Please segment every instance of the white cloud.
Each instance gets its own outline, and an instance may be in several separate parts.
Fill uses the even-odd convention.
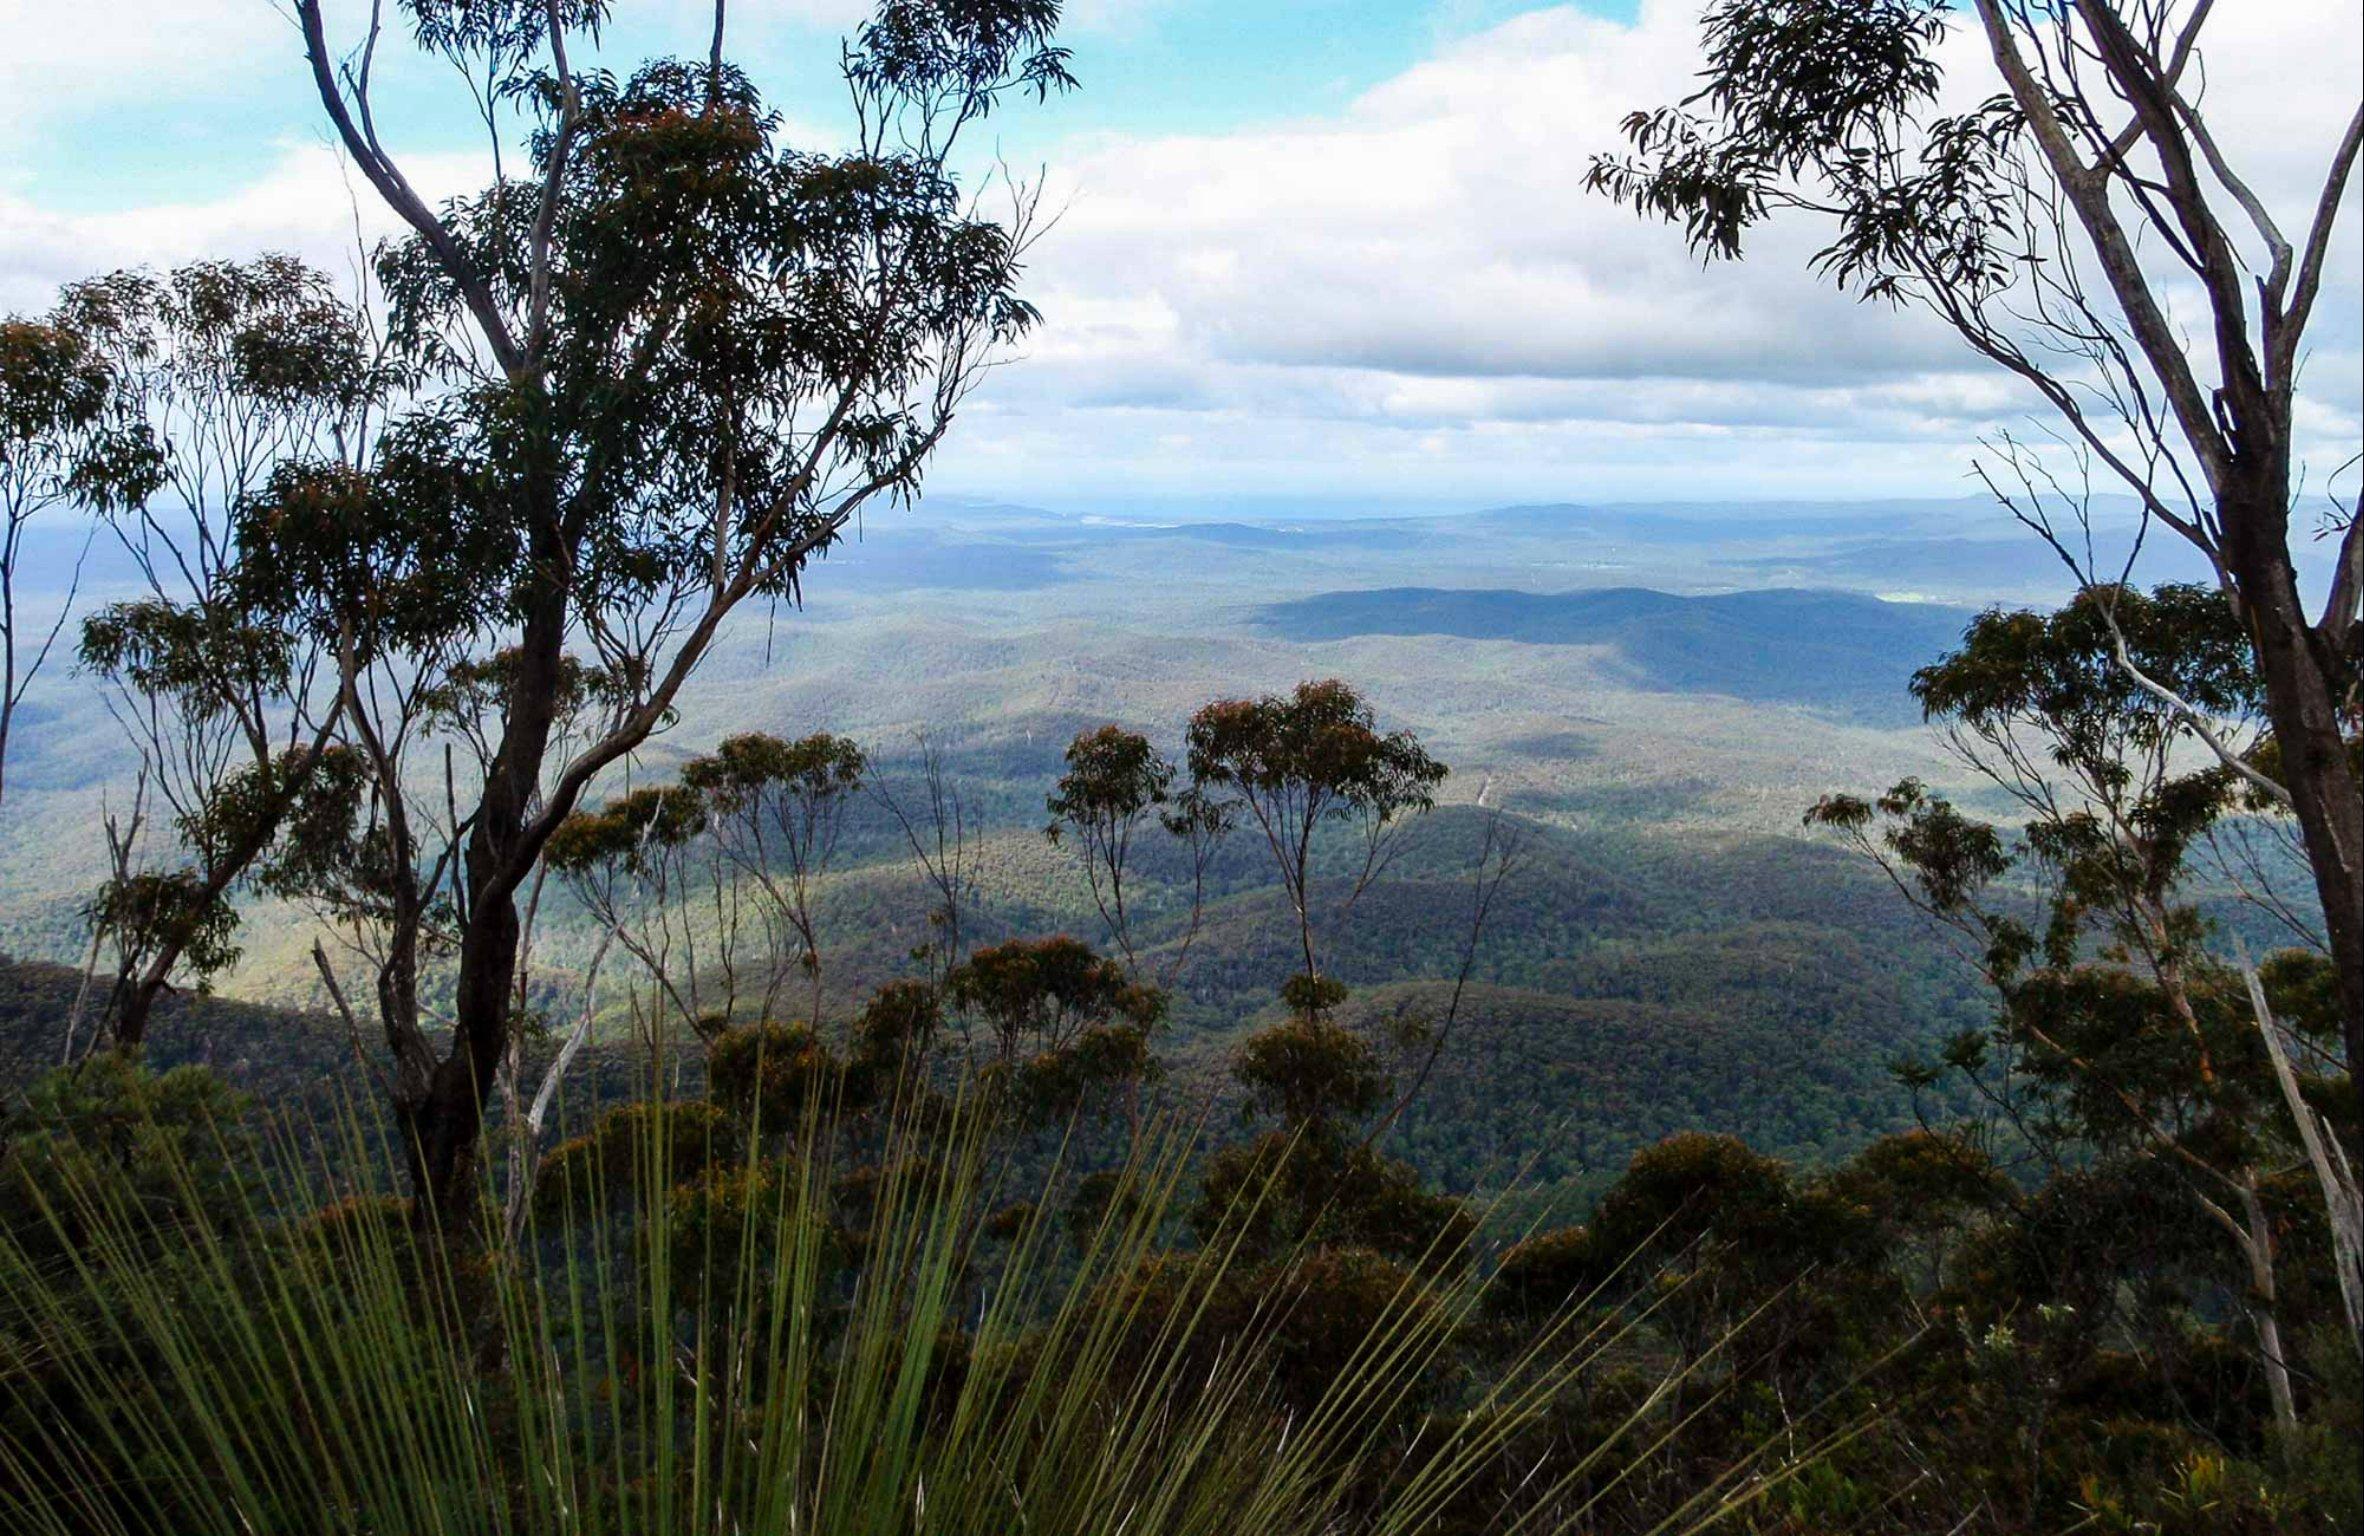
[[[1963,448],[1987,425],[2025,415],[2032,403],[1928,318],[1857,303],[1812,277],[1813,230],[1793,222],[1754,235],[1746,262],[1701,270],[1674,229],[1645,223],[1580,189],[1592,154],[1618,148],[1624,112],[1682,96],[1696,84],[1698,0],[1652,0],[1632,26],[1563,8],[1527,14],[1460,42],[1362,97],[1340,116],[1227,134],[1103,140],[1055,169],[1064,216],[1039,251],[1035,291],[1050,321],[1023,365],[997,381],[994,418],[963,442],[953,461],[964,477],[1010,456],[975,442],[985,432],[1013,435],[1066,472],[1115,479],[1272,469],[1292,450],[1356,485],[1413,474],[1429,489],[1503,475],[1498,453],[1532,453],[1536,490],[1566,465],[1625,464],[1637,442],[1663,442],[1669,490],[1706,460],[1739,479],[1782,460],[1836,470],[1835,491],[1880,474],[1923,475],[1923,489],[1954,490]],[[2219,14],[2206,98],[2234,153],[2291,225],[2354,96],[2359,26],[2348,0],[2280,0]],[[2321,444],[2356,435],[2355,386],[2333,376],[2355,348],[2357,302],[2352,274],[2321,315],[2308,426]],[[1994,89],[1980,40],[1965,29],[1949,45],[1950,95],[1972,102]],[[1198,458],[1161,464],[1160,444],[1187,435]],[[1393,434],[1420,448],[1415,468],[1394,465]]]
[[[268,176],[228,198],[100,213],[58,213],[0,195],[0,311],[32,311],[48,306],[61,283],[124,266],[166,267],[197,257],[244,257],[267,250],[298,254],[331,274],[358,276],[361,249],[395,230],[394,218],[340,156],[323,145],[287,146]],[[411,156],[402,161],[405,174],[431,201],[474,183],[482,169],[478,156]]]
[[[1957,490],[1977,432],[2030,409],[2024,397],[1925,318],[1854,303],[1811,276],[1812,230],[1785,225],[1754,239],[1746,262],[1702,270],[1679,238],[1581,191],[1582,172],[1631,108],[1679,98],[1695,83],[1698,0],[1648,0],[1631,26],[1560,8],[1530,13],[1455,42],[1331,116],[1218,134],[1088,138],[1051,157],[1061,219],[1037,251],[1028,289],[1049,317],[1020,366],[999,373],[948,450],[937,484],[1013,496],[1104,486],[1406,490],[1456,496],[1752,490],[1796,494]],[[0,310],[45,305],[58,282],[115,264],[289,248],[342,272],[353,262],[353,207],[334,155],[308,141],[286,144],[269,175],[229,197],[110,213],[61,213],[0,192]],[[2277,0],[2218,11],[2207,82],[2210,115],[2288,227],[2297,227],[2342,113],[2353,106],[2363,30],[2351,0]],[[285,65],[286,21],[261,0],[120,0],[102,31],[64,4],[0,0],[0,104],[0,144],[68,78],[79,106],[139,87],[167,62],[184,85]],[[2349,218],[2319,321],[2300,426],[2321,463],[2359,434],[2357,220]],[[862,0],[797,0],[736,10],[754,35],[793,20],[844,23]],[[1077,20],[1118,33],[1147,24],[1160,0],[1093,0]],[[479,162],[412,157],[406,168],[431,191],[480,180]],[[1955,93],[1971,100],[1988,89],[1974,36],[1954,43]],[[672,0],[648,25],[690,28],[706,0]],[[363,226],[374,237],[387,221],[363,188]]]
[[[1910,373],[1955,360],[1934,327],[1860,308],[1801,271],[1811,243],[1791,231],[1771,234],[1744,275],[1700,273],[1678,238],[1581,192],[1590,155],[1615,146],[1617,119],[1633,105],[1682,90],[1696,48],[1687,8],[1683,23],[1623,27],[1564,10],[1527,15],[1479,36],[1364,96],[1341,120],[1242,134],[1111,143],[1061,172],[1073,204],[1042,257],[1046,305],[1103,300],[1114,281],[1172,311],[1174,330],[1208,362],[1330,366],[1438,376],[1671,377]]]
[[[264,0],[0,0],[0,150],[15,150],[32,127],[44,119],[139,94],[191,89],[245,70],[259,51],[288,36],[289,23]]]

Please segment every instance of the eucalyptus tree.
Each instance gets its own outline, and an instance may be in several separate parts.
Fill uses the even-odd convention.
[[[2310,325],[2318,316],[2364,135],[2364,101],[2325,142],[2289,145],[2314,157],[2304,197],[2281,202],[2256,163],[2235,163],[2221,116],[2204,99],[2210,22],[2240,15],[2203,0],[1718,0],[1704,16],[1704,84],[1683,103],[1628,117],[1631,157],[1596,159],[1587,184],[1646,213],[1678,221],[1702,257],[1736,258],[1748,233],[1779,214],[1819,215],[1831,233],[1816,270],[1864,297],[1922,309],[2033,392],[2073,469],[2005,437],[1988,482],[2096,588],[2110,590],[2118,573],[2097,568],[2076,518],[2093,472],[2209,559],[2254,653],[2272,738],[2272,771],[2257,781],[2297,816],[2337,966],[2348,1057],[2364,1059],[2364,792],[2357,741],[2364,736],[2364,525],[2319,479],[2320,534],[2337,549],[2330,585],[2311,612],[2292,556],[2307,490],[2293,435]],[[2003,89],[1964,112],[1943,108],[1942,42],[1956,25],[1976,27]]]
[[[43,319],[0,319],[0,805],[5,803],[6,767],[12,727],[24,695],[48,660],[69,616],[73,593],[66,594],[45,629],[21,629],[18,582],[26,556],[25,538],[34,521],[66,507],[99,514],[138,501],[152,488],[157,450],[143,423],[127,416],[108,359],[63,311]]]
[[[636,788],[595,811],[576,810],[551,834],[544,860],[602,928],[649,973],[657,995],[648,1030],[653,1044],[667,1014],[677,1019],[710,1048],[737,1021],[743,995],[754,995],[756,1019],[767,1023],[789,978],[801,974],[810,986],[810,1029],[819,1031],[823,993],[816,897],[836,852],[846,813],[863,785],[868,759],[856,743],[824,731],[794,742],[758,732],[734,735],[684,765],[677,784]]]
[[[1158,984],[1170,985],[1181,969],[1196,938],[1203,912],[1206,877],[1214,854],[1232,828],[1233,806],[1193,784],[1176,790],[1177,769],[1145,736],[1113,724],[1077,733],[1064,753],[1066,768],[1045,803],[1051,818],[1045,834],[1054,843],[1072,840],[1095,905],[1128,970],[1138,974],[1141,968],[1134,937],[1134,911],[1128,906],[1127,883],[1133,870],[1136,839],[1154,823],[1183,845],[1191,875],[1191,904],[1187,926]]]
[[[551,835],[545,859],[596,922],[648,973],[655,995],[644,1028],[652,1049],[661,1045],[668,1015],[708,1044],[730,1024],[736,1000],[736,967],[729,964],[740,913],[721,882],[722,865],[710,843],[711,815],[704,795],[683,785],[638,788],[595,811],[576,811]],[[717,1005],[706,986],[718,960],[725,992]],[[714,891],[717,911],[704,913],[695,899],[702,887]],[[718,954],[701,945],[700,918],[711,915],[710,938]]]
[[[1371,706],[1350,685],[1336,679],[1301,683],[1290,694],[1211,702],[1194,714],[1187,728],[1188,765],[1195,789],[1203,796],[1228,796],[1264,836],[1296,924],[1304,969],[1296,985],[1308,1016],[1322,1012],[1327,994],[1318,964],[1315,837],[1325,822],[1350,827],[1360,847],[1342,906],[1350,909],[1390,860],[1404,824],[1433,807],[1435,789],[1449,773],[1408,731],[1381,732]]]
[[[1045,802],[1052,819],[1045,833],[1055,843],[1065,836],[1075,840],[1094,902],[1128,969],[1138,971],[1125,887],[1135,837],[1169,800],[1176,770],[1145,736],[1111,724],[1077,734],[1064,752],[1066,769]]]
[[[984,1042],[966,1064],[999,1093],[1007,1095],[1022,1121],[1052,1124],[1081,1110],[1107,1090],[1131,1084],[1135,1090],[1157,1072],[1150,1039],[1165,1015],[1166,997],[1159,989],[1137,982],[1123,964],[1101,957],[1074,937],[1059,935],[1037,940],[1014,940],[980,949],[949,972],[943,994],[947,1003],[984,1023]]]
[[[349,480],[403,383],[358,307],[340,297],[324,274],[289,256],[265,256],[244,262],[200,261],[161,275],[125,270],[68,286],[58,313],[109,375],[113,414],[146,466],[104,509],[144,588],[85,617],[79,636],[80,663],[107,684],[109,703],[142,760],[142,784],[170,815],[171,838],[160,854],[127,832],[111,880],[90,902],[91,919],[119,957],[108,1022],[118,1046],[139,1049],[156,998],[179,977],[200,982],[235,959],[233,890],[252,877],[335,749],[336,690],[324,686],[334,638],[285,624],[243,560],[261,506],[299,481],[323,493]]]
[[[609,17],[601,0],[373,3],[365,31],[337,43],[319,0],[294,0],[319,107],[362,178],[405,229],[377,258],[391,340],[434,384],[341,516],[310,518],[277,590],[290,623],[336,649],[348,713],[389,807],[418,782],[373,722],[367,674],[418,677],[494,652],[509,658],[484,717],[481,771],[460,764],[434,785],[458,848],[437,870],[454,923],[446,1043],[387,1018],[391,1048],[423,1063],[393,1094],[423,1212],[464,1222],[487,1096],[514,1028],[521,907],[549,840],[595,780],[657,732],[734,610],[796,597],[808,569],[868,506],[908,496],[985,365],[1036,318],[1015,292],[1030,212],[1022,194],[1007,224],[983,217],[957,171],[967,138],[1005,100],[1069,85],[1054,0],[888,0],[843,53],[855,127],[843,153],[798,148],[727,50],[722,5],[704,58],[652,61],[621,79],[578,63]],[[404,171],[372,105],[376,72],[396,33],[466,71],[496,152],[491,185],[432,206]],[[570,658],[628,686],[628,696],[559,763],[552,758]],[[514,109],[530,124],[521,164],[502,150]]]
[[[1882,865],[1906,899],[1957,935],[1999,1001],[1993,1027],[1956,1038],[1938,1065],[1906,1067],[1904,1080],[1918,1090],[1957,1077],[1985,1099],[1986,1119],[1964,1133],[2052,1178],[2093,1164],[2150,1170],[2179,1192],[2196,1226],[2232,1260],[2219,1280],[2244,1301],[2278,1421],[2296,1426],[2295,1343],[2284,1341],[2290,1283],[2282,1253],[2301,1208],[2290,1173],[2307,1161],[2304,1141],[2326,1117],[2353,1138],[2352,1080],[2327,1003],[2333,962],[2318,945],[2278,953],[2264,969],[2278,1000],[2272,1011],[2252,1000],[2240,972],[2207,952],[2208,923],[2194,897],[2195,857],[2221,821],[2263,809],[2259,792],[2202,750],[2190,717],[2134,680],[2135,670],[2238,730],[2232,745],[2249,745],[2264,706],[2252,654],[2222,594],[2200,586],[2165,586],[2153,591],[2087,592],[2057,614],[1992,611],[1974,621],[1958,650],[1915,675],[1914,691],[1964,766],[2001,793],[2025,821],[2017,834],[1972,818],[1912,779],[1871,801],[1835,795],[1816,805],[1807,820],[1838,829]],[[2306,1089],[2285,1097],[2275,1057],[2295,1054]],[[2355,1294],[2354,1254],[2333,1243],[2342,1291]],[[2350,1223],[2335,1192],[2323,1214]]]
[[[762,1012],[767,1017],[791,968],[805,977],[810,991],[810,1027],[819,1030],[823,1008],[823,976],[816,899],[834,859],[847,814],[869,771],[868,756],[855,741],[825,731],[792,742],[764,733],[745,733],[724,739],[713,753],[693,760],[683,768],[682,784],[706,796],[716,849],[728,868],[754,885],[760,921],[769,940]]]

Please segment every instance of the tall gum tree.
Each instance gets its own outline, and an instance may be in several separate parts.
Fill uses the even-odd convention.
[[[1396,853],[1403,828],[1434,807],[1434,792],[1450,773],[1407,731],[1381,732],[1372,706],[1349,683],[1330,679],[1302,682],[1289,693],[1212,701],[1194,714],[1185,731],[1192,795],[1211,801],[1220,797],[1263,835],[1297,928],[1303,970],[1292,986],[1309,1021],[1324,1013],[1337,983],[1321,974],[1316,931],[1324,914],[1318,897],[1317,836],[1326,822],[1350,828],[1362,856],[1347,878],[1340,913],[1350,911]]]
[[[46,664],[70,614],[71,586],[45,627],[19,612],[19,580],[28,560],[27,534],[43,515],[64,510],[108,511],[145,497],[156,478],[157,447],[142,423],[127,417],[109,360],[65,308],[42,319],[0,318],[0,806],[5,804],[7,758],[13,723],[26,693]]]
[[[83,616],[77,649],[81,667],[104,684],[109,704],[142,762],[128,826],[110,836],[115,868],[89,905],[96,943],[111,943],[116,957],[105,1034],[126,1052],[142,1048],[156,999],[174,985],[201,984],[236,959],[234,892],[251,881],[321,767],[334,763],[335,691],[319,686],[330,653],[317,636],[290,631],[255,594],[239,549],[242,520],[282,473],[305,464],[316,481],[334,481],[367,453],[386,405],[403,391],[364,315],[319,272],[288,255],[265,255],[245,261],[197,261],[161,274],[124,270],[68,285],[57,312],[105,369],[117,431],[145,446],[146,470],[100,508],[138,579],[132,592]]]
[[[2329,585],[2310,610],[2292,553],[2307,521],[2292,431],[2309,326],[2319,311],[2364,135],[2364,102],[2312,152],[2312,195],[2286,208],[2263,194],[2259,166],[2237,164],[2205,102],[2209,24],[2239,25],[2242,9],[2202,0],[1721,0],[1705,13],[1702,87],[1683,103],[1630,116],[1631,156],[1596,159],[1587,185],[1643,212],[1678,222],[1703,257],[1736,258],[1748,231],[1775,215],[1819,215],[1834,231],[1817,269],[1866,297],[1922,308],[2035,393],[2062,455],[2000,439],[1988,483],[2069,561],[2089,590],[2112,591],[2124,573],[2098,569],[2078,528],[2088,473],[2135,496],[2146,519],[2194,545],[2211,563],[2255,654],[2272,741],[2262,764],[2241,763],[2298,821],[2338,974],[2347,1058],[2364,1060],[2364,799],[2358,767],[2364,728],[2364,537],[2352,499],[2316,491],[2318,533],[2337,549]],[[1941,44],[1954,26],[1972,27],[1999,74],[2001,90],[1967,113],[1941,112]]]
[[[985,364],[1036,318],[1015,292],[1031,205],[1021,192],[1007,224],[983,217],[956,172],[965,138],[1005,100],[1072,84],[1054,34],[1057,0],[887,0],[843,53],[855,127],[845,153],[798,150],[726,48],[726,5],[717,3],[704,57],[650,62],[624,79],[577,65],[609,17],[603,0],[376,0],[354,37],[333,40],[321,0],[294,0],[317,100],[346,155],[407,232],[378,257],[392,339],[440,384],[430,402],[387,434],[400,447],[332,497],[299,483],[251,521],[286,620],[335,644],[350,735],[375,774],[353,832],[382,845],[390,879],[441,881],[388,914],[397,925],[449,914],[449,1042],[431,1040],[411,1007],[384,1010],[394,1101],[423,1215],[464,1223],[487,1097],[514,1027],[521,896],[535,878],[546,842],[596,779],[656,731],[735,609],[795,597],[805,573],[868,505],[909,495]],[[405,172],[371,105],[374,73],[401,38],[460,67],[493,149],[494,181],[481,191],[431,207]],[[437,761],[417,703],[421,680],[492,652],[504,661],[473,727],[482,762]],[[586,666],[629,687],[553,761],[570,666]],[[522,156],[507,144],[518,116],[529,125]],[[423,808],[441,807],[442,857]]]

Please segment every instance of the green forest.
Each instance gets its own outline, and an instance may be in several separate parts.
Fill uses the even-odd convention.
[[[1782,586],[1681,595],[1632,586],[1330,585],[1332,545],[1416,563],[1434,530],[1200,528],[1193,539],[1311,563],[1159,642],[1260,647],[1258,671],[1152,672],[1078,619],[1067,666],[1099,691],[1034,684],[1047,641],[894,613],[778,726],[758,679],[800,663],[808,612],[959,589],[1052,615],[1089,560],[1174,560],[1172,529],[871,547],[864,529],[916,515],[944,445],[994,428],[975,398],[1046,326],[1028,279],[1059,218],[998,138],[1092,84],[1058,0],[879,0],[827,65],[843,138],[814,140],[815,102],[758,80],[744,16],[716,0],[698,52],[617,63],[618,0],[288,0],[309,110],[390,234],[341,272],[273,251],[95,271],[0,325],[0,932],[0,1528],[31,1533],[822,1533],[826,1536],[2023,1535],[2364,1532],[2364,1116],[2364,536],[2342,491],[2309,492],[2296,376],[2318,303],[2355,303],[2334,251],[2364,130],[2361,108],[2287,233],[2211,130],[2202,58],[2238,19],[2201,4],[1711,0],[1692,29],[1696,94],[1632,114],[1564,197],[1707,264],[1768,264],[1804,226],[1813,282],[1919,314],[2043,414],[2043,438],[1983,445],[1986,499],[2067,595],[1973,606]],[[1684,756],[1591,772],[1615,723],[1522,703],[1509,649],[1663,710]],[[437,67],[447,115],[493,145],[491,179],[430,197],[404,168],[418,63]],[[960,718],[878,733],[859,690],[996,698]],[[2117,506],[2192,568],[2150,580],[2096,552]],[[1715,718],[1788,751],[1776,788],[1718,775]],[[1407,708],[1452,654],[1492,667],[1435,729]],[[1451,525],[1529,554],[1569,521],[1521,507]],[[71,582],[35,589],[38,553],[78,529]]]

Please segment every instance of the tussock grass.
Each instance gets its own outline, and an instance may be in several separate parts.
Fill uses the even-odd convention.
[[[583,1160],[556,1171],[518,1235],[459,1244],[421,1237],[402,1201],[354,1191],[353,1176],[393,1162],[352,1120],[162,1153],[164,1177],[129,1180],[109,1157],[56,1157],[24,1194],[41,1216],[0,1241],[0,1529],[29,1536],[272,1533],[655,1533],[709,1536],[1276,1536],[1583,1529],[1569,1492],[1607,1447],[1569,1457],[1499,1494],[1501,1460],[1612,1337],[1574,1312],[1542,1330],[1489,1382],[1425,1411],[1455,1340],[1475,1323],[1484,1280],[1467,1264],[1420,1264],[1309,1405],[1276,1391],[1276,1348],[1301,1300],[1276,1293],[1239,1313],[1234,1222],[1184,1256],[1168,1248],[1192,1184],[1193,1128],[1169,1124],[1138,1137],[1094,1226],[1061,1220],[1061,1186],[1013,1192],[983,1117],[960,1109],[852,1122],[810,1113],[800,1131],[678,1183],[671,1115],[637,1115],[630,1166]],[[1691,1529],[1733,1506],[1732,1480],[1683,1515]]]

